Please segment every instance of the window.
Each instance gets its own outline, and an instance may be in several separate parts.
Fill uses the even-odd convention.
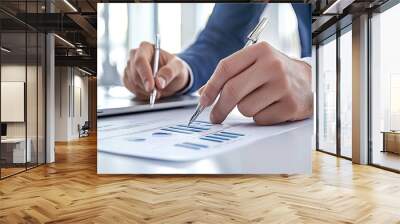
[[[331,153],[336,153],[336,105],[336,39],[332,38],[328,41],[320,45],[317,52],[318,56],[318,126],[318,131],[317,135],[318,149],[324,151]]]
[[[340,154],[345,157],[352,158],[352,37],[351,26],[344,30],[340,37],[340,123]]]
[[[0,45],[1,49],[0,56],[0,90],[1,94],[0,101],[0,118],[2,137],[0,147],[0,178],[4,178],[11,175],[18,173],[45,163],[45,60],[46,56],[45,49],[46,39],[44,34],[33,28],[31,28],[7,15],[0,12],[0,17],[16,23],[0,23]],[[21,15],[24,13],[39,13],[43,12],[44,1],[37,1],[33,2],[21,2],[18,4]],[[6,5],[12,2],[5,2]]]
[[[159,26],[158,28],[161,38],[162,43],[161,44],[163,48],[169,52],[174,53],[179,53],[181,50],[181,32],[182,34],[181,25],[182,21],[181,20],[181,5],[183,4],[177,3],[171,3],[169,4],[158,4],[158,22]]]
[[[400,20],[400,6],[399,4],[381,13],[373,15],[371,19],[371,34],[372,46],[371,64],[372,68],[371,75],[371,92],[370,105],[371,134],[372,146],[371,161],[373,164],[397,170],[400,170],[400,76],[400,64],[398,60],[398,56],[400,51],[400,46],[398,42],[400,35],[398,23]]]
[[[318,108],[317,121],[318,125],[317,147],[318,150],[334,154],[351,160],[352,154],[352,81],[353,76],[352,71],[352,26],[351,24],[338,31],[337,33],[322,41],[317,49],[318,62],[317,73],[318,94],[317,103]]]

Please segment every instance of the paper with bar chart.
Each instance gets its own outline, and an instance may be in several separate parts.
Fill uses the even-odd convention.
[[[188,116],[190,117],[192,110],[174,110],[173,113],[165,111],[134,115],[129,115],[116,118],[100,119],[98,127],[98,151],[122,155],[153,159],[173,161],[190,161],[212,156],[245,146],[255,141],[273,136],[297,127],[300,123],[295,122],[290,124],[265,127],[255,125],[253,120],[248,118],[231,116],[222,124],[211,124],[208,120],[208,115],[201,116],[199,120],[194,122],[189,126],[187,126]]]

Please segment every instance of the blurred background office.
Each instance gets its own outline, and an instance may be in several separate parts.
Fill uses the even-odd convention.
[[[173,53],[178,53],[183,50],[193,42],[198,34],[205,25],[214,7],[215,3],[163,3],[159,4],[145,3],[137,4],[117,3],[105,4],[98,4],[98,46],[97,56],[98,70],[98,83],[99,101],[105,93],[117,98],[119,96],[124,97],[130,94],[125,88],[121,87],[122,84],[120,80],[127,62],[129,50],[138,47],[142,41],[154,42],[155,34],[158,30],[161,36],[161,46],[163,49]],[[300,52],[300,45],[298,44],[298,38],[297,18],[290,4],[269,4],[267,8],[267,14],[271,22],[269,23],[264,35],[272,45],[290,55],[294,56]]]
[[[116,3],[108,4],[98,4],[98,51],[97,55],[99,96],[101,96],[103,90],[114,96],[125,96],[129,93],[123,88],[119,88],[122,84],[120,80],[128,58],[129,50],[138,47],[142,41],[154,42],[155,34],[158,30],[161,36],[161,44],[162,48],[170,52],[177,53],[189,45],[196,35],[204,26],[214,6],[214,3],[199,4],[191,3],[183,4],[179,3],[161,4],[144,3],[140,4]]]

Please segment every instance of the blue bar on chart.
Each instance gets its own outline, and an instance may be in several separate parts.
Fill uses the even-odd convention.
[[[238,138],[239,136],[228,135],[226,134],[219,133],[215,133],[212,135],[223,137],[234,138]]]
[[[244,136],[244,134],[236,133],[232,132],[220,131],[220,132],[209,134],[205,136],[199,138],[202,140],[213,142],[223,143],[224,142]]]
[[[199,130],[203,131],[210,130],[210,128],[206,127],[202,127],[190,125],[191,126],[183,125],[180,124],[178,125],[177,126],[185,128],[196,129],[194,130]]]
[[[237,133],[231,132],[221,131],[220,133],[232,136],[244,136],[244,134]]]
[[[225,141],[230,140],[230,138],[227,138],[213,135],[213,134],[205,136],[207,138],[212,138],[213,139]]]
[[[165,132],[172,132],[184,134],[200,133],[201,132],[210,130],[210,127],[207,127],[195,125],[188,127],[187,125],[180,124],[172,126],[171,126],[159,129]]]
[[[211,126],[214,125],[209,122],[196,120],[197,121],[193,121],[193,123],[197,123],[201,125],[207,126]]]
[[[224,141],[215,139],[211,138],[205,137],[200,137],[201,141],[202,140],[208,141],[221,143]]]
[[[155,132],[151,134],[154,136],[166,136],[171,135],[171,133],[165,132]]]
[[[134,142],[142,142],[146,140],[145,138],[131,137],[126,138],[127,141]]]
[[[184,131],[180,130],[177,130],[169,128],[162,128],[159,130],[170,132],[185,134],[192,134],[193,132]]]
[[[198,150],[206,148],[208,148],[208,145],[201,144],[188,142],[182,142],[184,143],[176,144],[173,146],[185,148]]]
[[[189,145],[202,148],[208,148],[208,145],[201,144],[188,142],[185,142],[181,144]]]
[[[176,144],[173,146],[179,147],[191,149],[198,150],[202,148],[198,147],[185,144]]]
[[[172,126],[168,128],[170,128],[176,130],[186,131],[193,132],[201,132],[201,130],[191,128],[183,127],[176,127]]]

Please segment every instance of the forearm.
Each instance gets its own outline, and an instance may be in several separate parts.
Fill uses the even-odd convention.
[[[201,86],[205,84],[213,72],[219,61],[224,58],[236,51],[239,50],[242,45],[240,41],[225,37],[221,33],[217,34],[211,34],[208,30],[202,32],[196,42],[183,52],[177,56],[182,59],[188,67],[191,80],[189,83],[189,88],[187,88],[185,92],[193,92],[200,88]]]
[[[193,92],[205,84],[214,71],[220,60],[228,56],[242,48],[245,43],[246,37],[249,31],[258,21],[259,16],[264,8],[266,4],[216,4],[216,5],[208,21],[206,26],[196,39],[196,41],[183,52],[178,55],[191,68],[192,74],[192,85],[187,90],[187,92]]]

